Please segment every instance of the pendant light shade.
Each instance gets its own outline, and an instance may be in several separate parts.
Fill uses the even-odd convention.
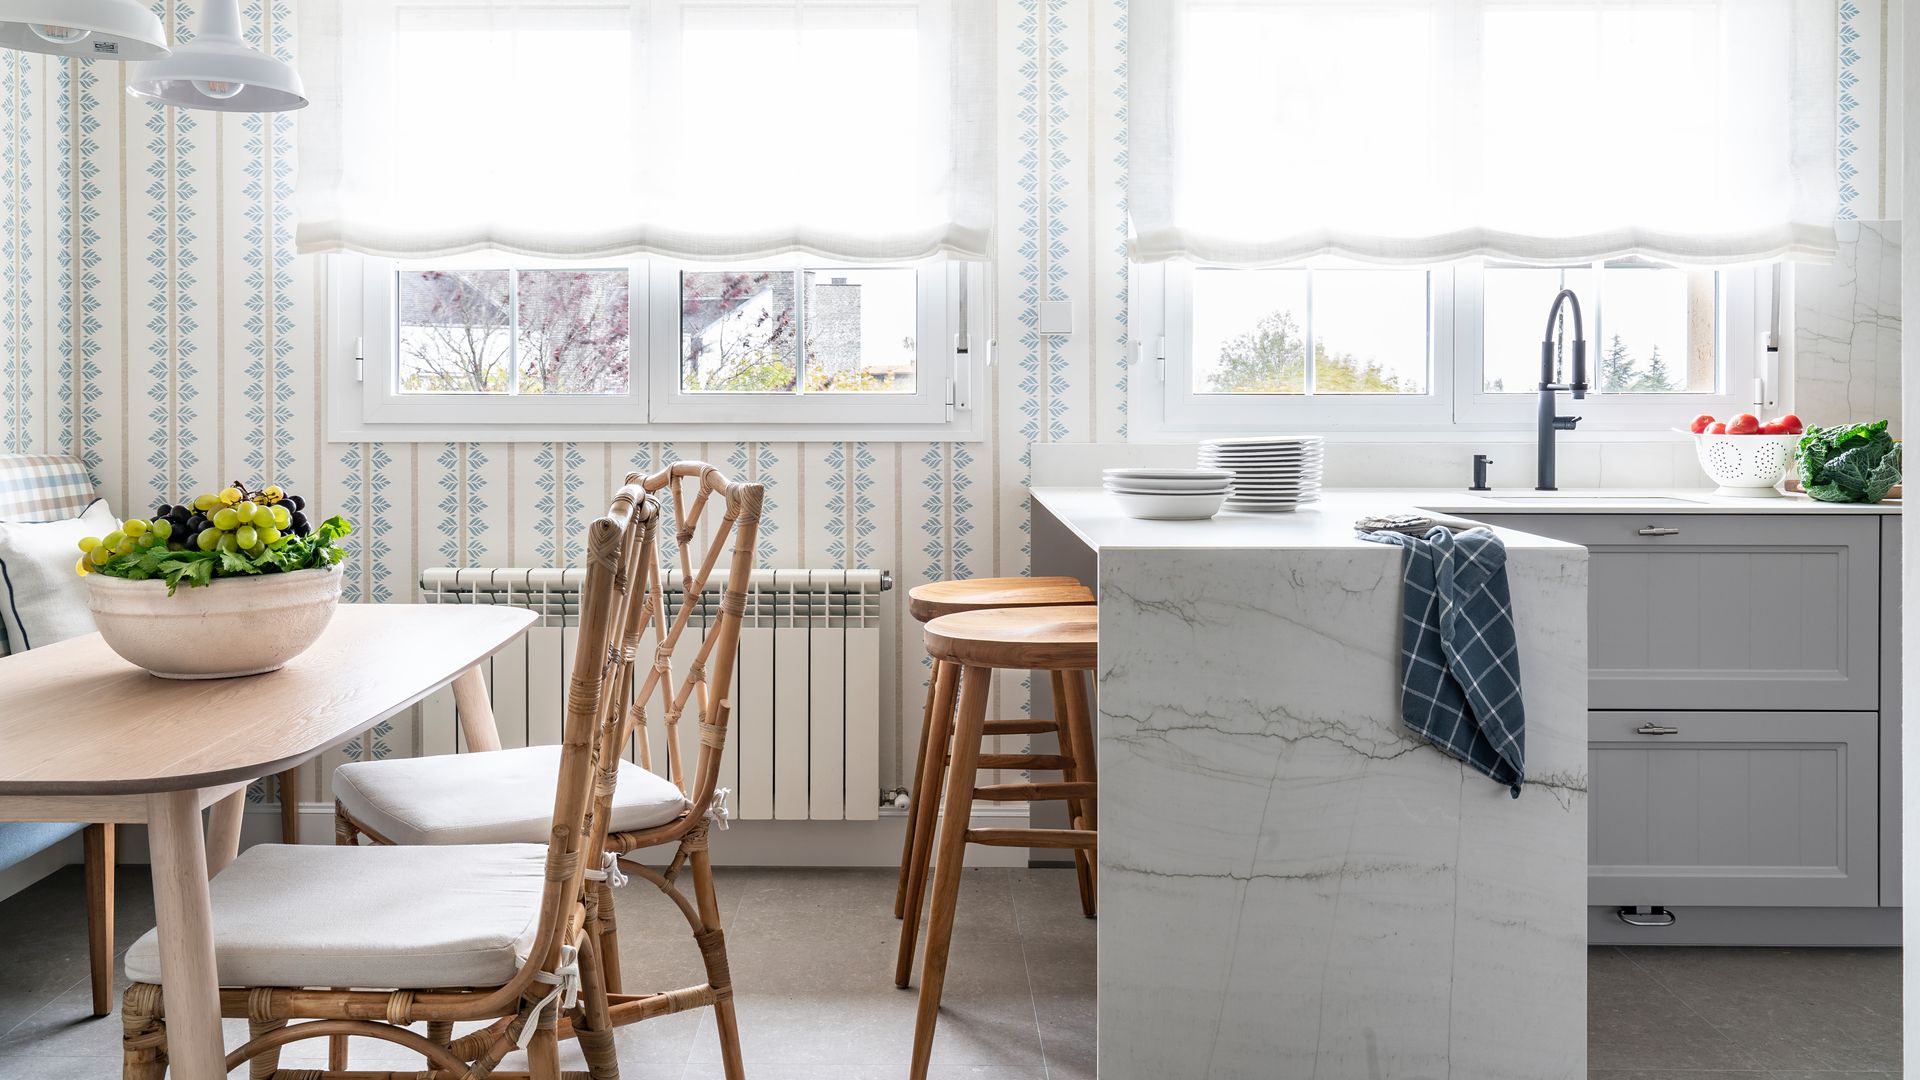
[[[0,0],[0,48],[70,57],[97,58],[125,61],[148,60],[169,55],[162,24],[142,0]]]
[[[243,41],[237,0],[208,0],[196,38],[176,47],[169,56],[141,63],[131,72],[128,93],[181,107],[221,111],[263,113],[295,110],[308,105],[302,81],[292,66],[253,48]]]

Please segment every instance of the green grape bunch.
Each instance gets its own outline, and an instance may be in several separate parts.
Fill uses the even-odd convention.
[[[180,585],[201,586],[218,577],[246,576],[330,567],[345,558],[346,550],[338,542],[353,531],[350,523],[335,515],[315,525],[308,519],[306,499],[271,484],[252,491],[236,480],[218,492],[200,494],[180,504],[162,503],[149,518],[130,519],[104,537],[88,537],[79,542],[82,555],[75,568],[79,574],[99,573],[133,580],[162,579],[172,592]]]

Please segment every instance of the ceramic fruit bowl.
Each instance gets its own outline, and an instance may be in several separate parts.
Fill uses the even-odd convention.
[[[1694,436],[1699,462],[1704,472],[1718,485],[1717,494],[1730,496],[1755,498],[1784,497],[1778,486],[1794,463],[1794,452],[1802,436],[1795,434],[1769,435],[1751,434],[1729,435],[1699,434]]]
[[[202,587],[181,587],[171,596],[164,581],[152,579],[137,581],[96,573],[85,576],[89,605],[105,642],[120,656],[156,676],[173,679],[213,679],[258,674],[278,669],[313,645],[328,624],[340,598],[343,573],[336,567],[217,579]]]

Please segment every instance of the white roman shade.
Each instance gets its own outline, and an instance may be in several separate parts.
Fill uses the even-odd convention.
[[[1420,264],[1476,255],[1546,263],[1579,262],[1630,254],[1694,264],[1830,255],[1837,209],[1836,10],[1829,0],[1134,0],[1130,25],[1130,196],[1135,258],[1249,267],[1331,255],[1382,263]]]
[[[313,105],[299,120],[298,248],[420,259],[488,249],[539,256],[589,258],[645,253],[692,260],[744,260],[794,251],[849,261],[898,262],[941,253],[986,258],[993,203],[994,4],[959,0],[589,0],[563,3],[489,0],[356,0],[299,5],[300,58]]]

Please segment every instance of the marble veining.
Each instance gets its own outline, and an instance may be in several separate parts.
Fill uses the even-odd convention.
[[[1795,268],[1795,410],[1809,422],[1827,424],[1888,418],[1898,434],[1901,414],[1900,222],[1896,221],[1839,222],[1837,260],[1829,265],[1803,265]]]
[[[1101,807],[1100,1072],[1104,1078],[1571,1078],[1585,1075],[1585,998],[1586,688],[1585,550],[1563,545],[1515,546],[1510,565],[1528,715],[1528,780],[1520,800],[1407,733],[1398,722],[1398,550],[1275,543],[1263,547],[1099,546],[1101,611],[1100,730]]]

